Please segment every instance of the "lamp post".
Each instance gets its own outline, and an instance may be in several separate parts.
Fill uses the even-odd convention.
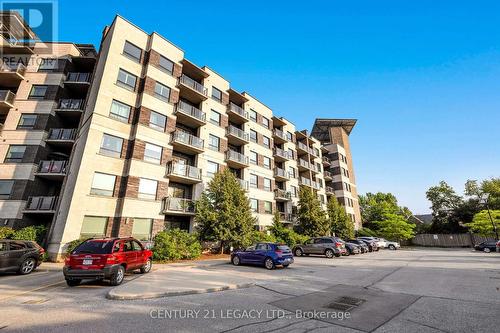
[[[498,242],[499,238],[497,228],[495,223],[491,215],[488,202],[489,202],[489,193],[485,193],[481,198],[480,202],[481,201],[484,202],[485,205],[487,209],[488,215],[494,230],[496,239]]]

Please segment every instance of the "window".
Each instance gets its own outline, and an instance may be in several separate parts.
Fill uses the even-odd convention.
[[[81,230],[80,234],[80,238],[103,237],[104,237],[106,233],[107,221],[107,217],[84,216]]]
[[[216,151],[219,151],[220,139],[216,136],[211,134],[209,135],[208,146],[209,148]]]
[[[22,145],[11,145],[8,151],[4,162],[6,163],[13,162],[22,162],[26,148],[26,146]]]
[[[263,180],[263,184],[264,190],[269,191],[271,191],[271,179],[267,178],[264,178]]]
[[[116,176],[102,173],[95,172],[92,183],[90,194],[106,196],[113,196],[114,189],[116,178]]]
[[[221,114],[213,110],[211,110],[210,115],[210,122],[216,125],[220,126],[221,116]]]
[[[255,122],[257,122],[257,112],[252,109],[250,109],[249,114],[250,119]]]
[[[159,164],[161,163],[162,151],[162,147],[153,144],[147,143],[145,145],[144,157],[144,161],[152,162],[153,163]]]
[[[269,137],[265,136],[263,136],[263,145],[269,148],[270,148],[270,141]]]
[[[259,163],[258,162],[258,154],[254,151],[250,151],[250,163],[255,164]]]
[[[42,85],[33,85],[29,94],[28,99],[44,99],[48,88],[48,86]]]
[[[322,171],[321,168],[321,164],[316,162],[316,170],[320,172]]]
[[[295,168],[294,168],[290,166],[289,166],[288,170],[289,169],[288,173],[289,171],[289,176],[290,178],[294,178],[296,177]]]
[[[286,136],[287,136],[287,140],[289,141],[293,141],[293,134],[291,132],[287,131]]]
[[[214,87],[212,87],[212,98],[220,102],[222,101],[222,91]]]
[[[318,158],[320,154],[319,153],[319,149],[318,148],[314,148],[315,156],[318,156]]]
[[[165,129],[167,117],[166,116],[156,112],[152,111],[151,110],[149,122],[149,127],[153,128],[157,130],[164,131]]]
[[[138,77],[122,69],[120,69],[118,75],[117,84],[125,88],[133,90],[135,89],[137,78]]]
[[[0,199],[9,199],[9,198],[11,194],[14,183],[14,181],[12,180],[0,180]]]
[[[128,105],[115,100],[113,100],[111,106],[110,113],[110,117],[111,117],[120,121],[124,122],[128,122],[131,109],[131,106]]]
[[[264,213],[268,214],[272,214],[272,202],[268,201],[264,201]]]
[[[325,204],[325,200],[324,195],[320,194],[319,197],[321,204]]]
[[[264,155],[263,160],[263,166],[268,169],[271,169],[271,159],[269,157],[265,157]]]
[[[100,150],[99,152],[104,155],[114,157],[120,157],[121,155],[123,143],[123,139],[121,138],[106,134],[103,134]]]
[[[257,175],[253,174],[250,174],[250,187],[255,188],[259,187],[258,186],[258,179]]]
[[[19,121],[17,128],[20,129],[33,129],[37,119],[37,115],[29,114],[22,114]]]
[[[158,181],[144,178],[139,178],[139,183],[138,198],[145,199],[149,199],[154,200],[156,197],[157,185]]]
[[[255,142],[257,142],[257,132],[254,130],[250,129],[250,141]]]
[[[262,125],[267,128],[271,127],[270,126],[270,122],[268,118],[264,117],[262,117]]]
[[[141,58],[142,51],[141,48],[138,47],[127,41],[125,41],[123,52],[123,54],[124,54],[130,58],[131,58],[137,62],[140,62]]]
[[[207,162],[207,176],[209,177],[213,177],[219,170],[219,164],[214,162],[208,161]]]
[[[290,187],[291,193],[293,197],[297,197],[297,187],[292,185]]]
[[[166,100],[168,101],[170,97],[170,88],[158,82],[156,82],[155,85],[155,96],[161,99]]]
[[[251,198],[250,201],[250,207],[253,212],[258,212],[258,200],[256,199]]]
[[[142,241],[146,241],[151,239],[151,236],[153,221],[152,219],[142,218],[134,218],[133,221],[132,233],[132,237]]]
[[[41,72],[49,72],[56,71],[58,68],[59,60],[55,58],[43,58],[38,68],[38,71]]]
[[[290,159],[294,159],[294,153],[293,149],[289,148],[288,151],[288,155]]]
[[[160,55],[159,61],[159,65],[160,69],[170,74],[173,74],[174,64],[174,63],[165,57]]]

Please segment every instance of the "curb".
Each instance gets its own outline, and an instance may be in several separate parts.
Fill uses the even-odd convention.
[[[106,294],[106,298],[112,300],[134,300],[149,299],[165,297],[171,297],[188,295],[209,293],[230,290],[240,289],[255,286],[254,282],[250,283],[245,283],[233,285],[229,285],[218,287],[202,289],[197,289],[181,291],[173,291],[153,293],[142,294],[132,295],[128,295],[122,296],[113,292],[113,289]]]

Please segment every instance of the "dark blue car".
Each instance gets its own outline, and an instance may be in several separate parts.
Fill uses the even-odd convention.
[[[288,246],[274,243],[258,243],[243,250],[236,250],[231,255],[231,262],[235,265],[245,264],[262,265],[270,270],[274,268],[278,265],[280,265],[286,268],[294,261],[292,253]]]

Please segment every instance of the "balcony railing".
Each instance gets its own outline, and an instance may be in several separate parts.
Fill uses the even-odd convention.
[[[241,179],[237,179],[242,189],[247,190],[249,189],[249,182],[245,180]]]
[[[247,113],[244,109],[237,105],[231,102],[229,105],[229,109],[230,111],[235,113],[247,119],[248,119],[248,111]]]
[[[41,160],[39,164],[37,171],[38,173],[53,174],[64,174],[66,173],[66,169],[67,161],[61,160],[63,161],[57,160]]]
[[[276,177],[287,178],[288,180],[289,176],[289,175],[287,171],[283,169],[276,167],[275,166],[274,172],[274,176]]]
[[[324,178],[333,178],[333,174],[330,172],[325,170],[324,173]]]
[[[295,214],[282,212],[279,212],[280,217],[280,221],[289,222],[287,223],[292,223],[296,222],[297,218]]]
[[[195,211],[195,205],[194,200],[190,199],[171,197],[166,197],[163,201],[163,212],[167,212],[190,213],[194,213]]]
[[[273,135],[282,139],[283,140],[287,141],[288,139],[286,134],[282,131],[276,128],[274,129],[273,130]]]
[[[335,190],[331,187],[327,187],[329,186],[325,187],[325,189],[326,193],[330,193],[334,194],[335,192]]]
[[[24,76],[26,72],[26,66],[25,66],[21,63],[15,63],[15,65],[10,65],[2,61],[0,65],[0,72],[3,73],[16,73],[24,77]]]
[[[83,110],[84,100],[82,99],[61,99],[59,102],[59,104],[58,109],[67,110]]]
[[[76,135],[76,129],[74,129],[52,128],[49,133],[48,140],[53,140],[70,141],[75,139]]]
[[[178,130],[176,130],[173,135],[172,140],[174,142],[180,143],[194,147],[202,150],[204,147],[204,140],[198,137],[192,135],[186,132]]]
[[[290,159],[291,157],[288,152],[280,148],[275,147],[274,150],[274,155],[279,156],[286,159]]]
[[[206,120],[206,115],[204,112],[197,108],[181,100],[182,101],[179,101],[176,108],[177,112],[179,112],[195,118],[203,122],[207,121]]]
[[[201,180],[201,169],[200,169],[196,167],[178,163],[172,162],[168,164],[167,169],[167,175],[174,175],[191,178],[194,179]]]
[[[275,189],[274,191],[274,195],[275,199],[285,199],[290,200],[291,198],[291,192],[280,189]]]
[[[57,197],[55,196],[32,196],[28,198],[27,204],[25,208],[26,211],[54,211],[56,206],[57,201]]]
[[[249,135],[242,130],[232,125],[229,125],[226,131],[228,135],[232,135],[237,137],[243,140],[248,141],[249,139]]]
[[[329,158],[325,156],[324,157],[323,155],[322,160],[324,164],[329,164],[331,163]]]
[[[321,189],[322,186],[320,182],[313,181],[312,180],[311,185],[313,188],[318,190]]]
[[[301,159],[299,159],[298,162],[299,165],[306,168],[311,169],[313,169],[313,165],[309,162],[305,160]]]
[[[8,90],[0,90],[0,103],[5,103],[10,105],[14,105],[15,95],[12,91]]]
[[[228,150],[226,153],[226,160],[229,160],[237,162],[243,164],[248,164],[249,162],[249,158],[244,155],[238,152],[232,150]]]
[[[207,88],[206,88],[201,84],[189,77],[184,74],[180,77],[180,82],[185,85],[195,90],[203,95],[207,96]]]
[[[311,181],[310,179],[304,177],[300,177],[299,180],[299,184],[301,185],[312,186]]]
[[[70,72],[67,76],[66,81],[67,82],[86,83],[90,83],[91,74],[89,73]]]

